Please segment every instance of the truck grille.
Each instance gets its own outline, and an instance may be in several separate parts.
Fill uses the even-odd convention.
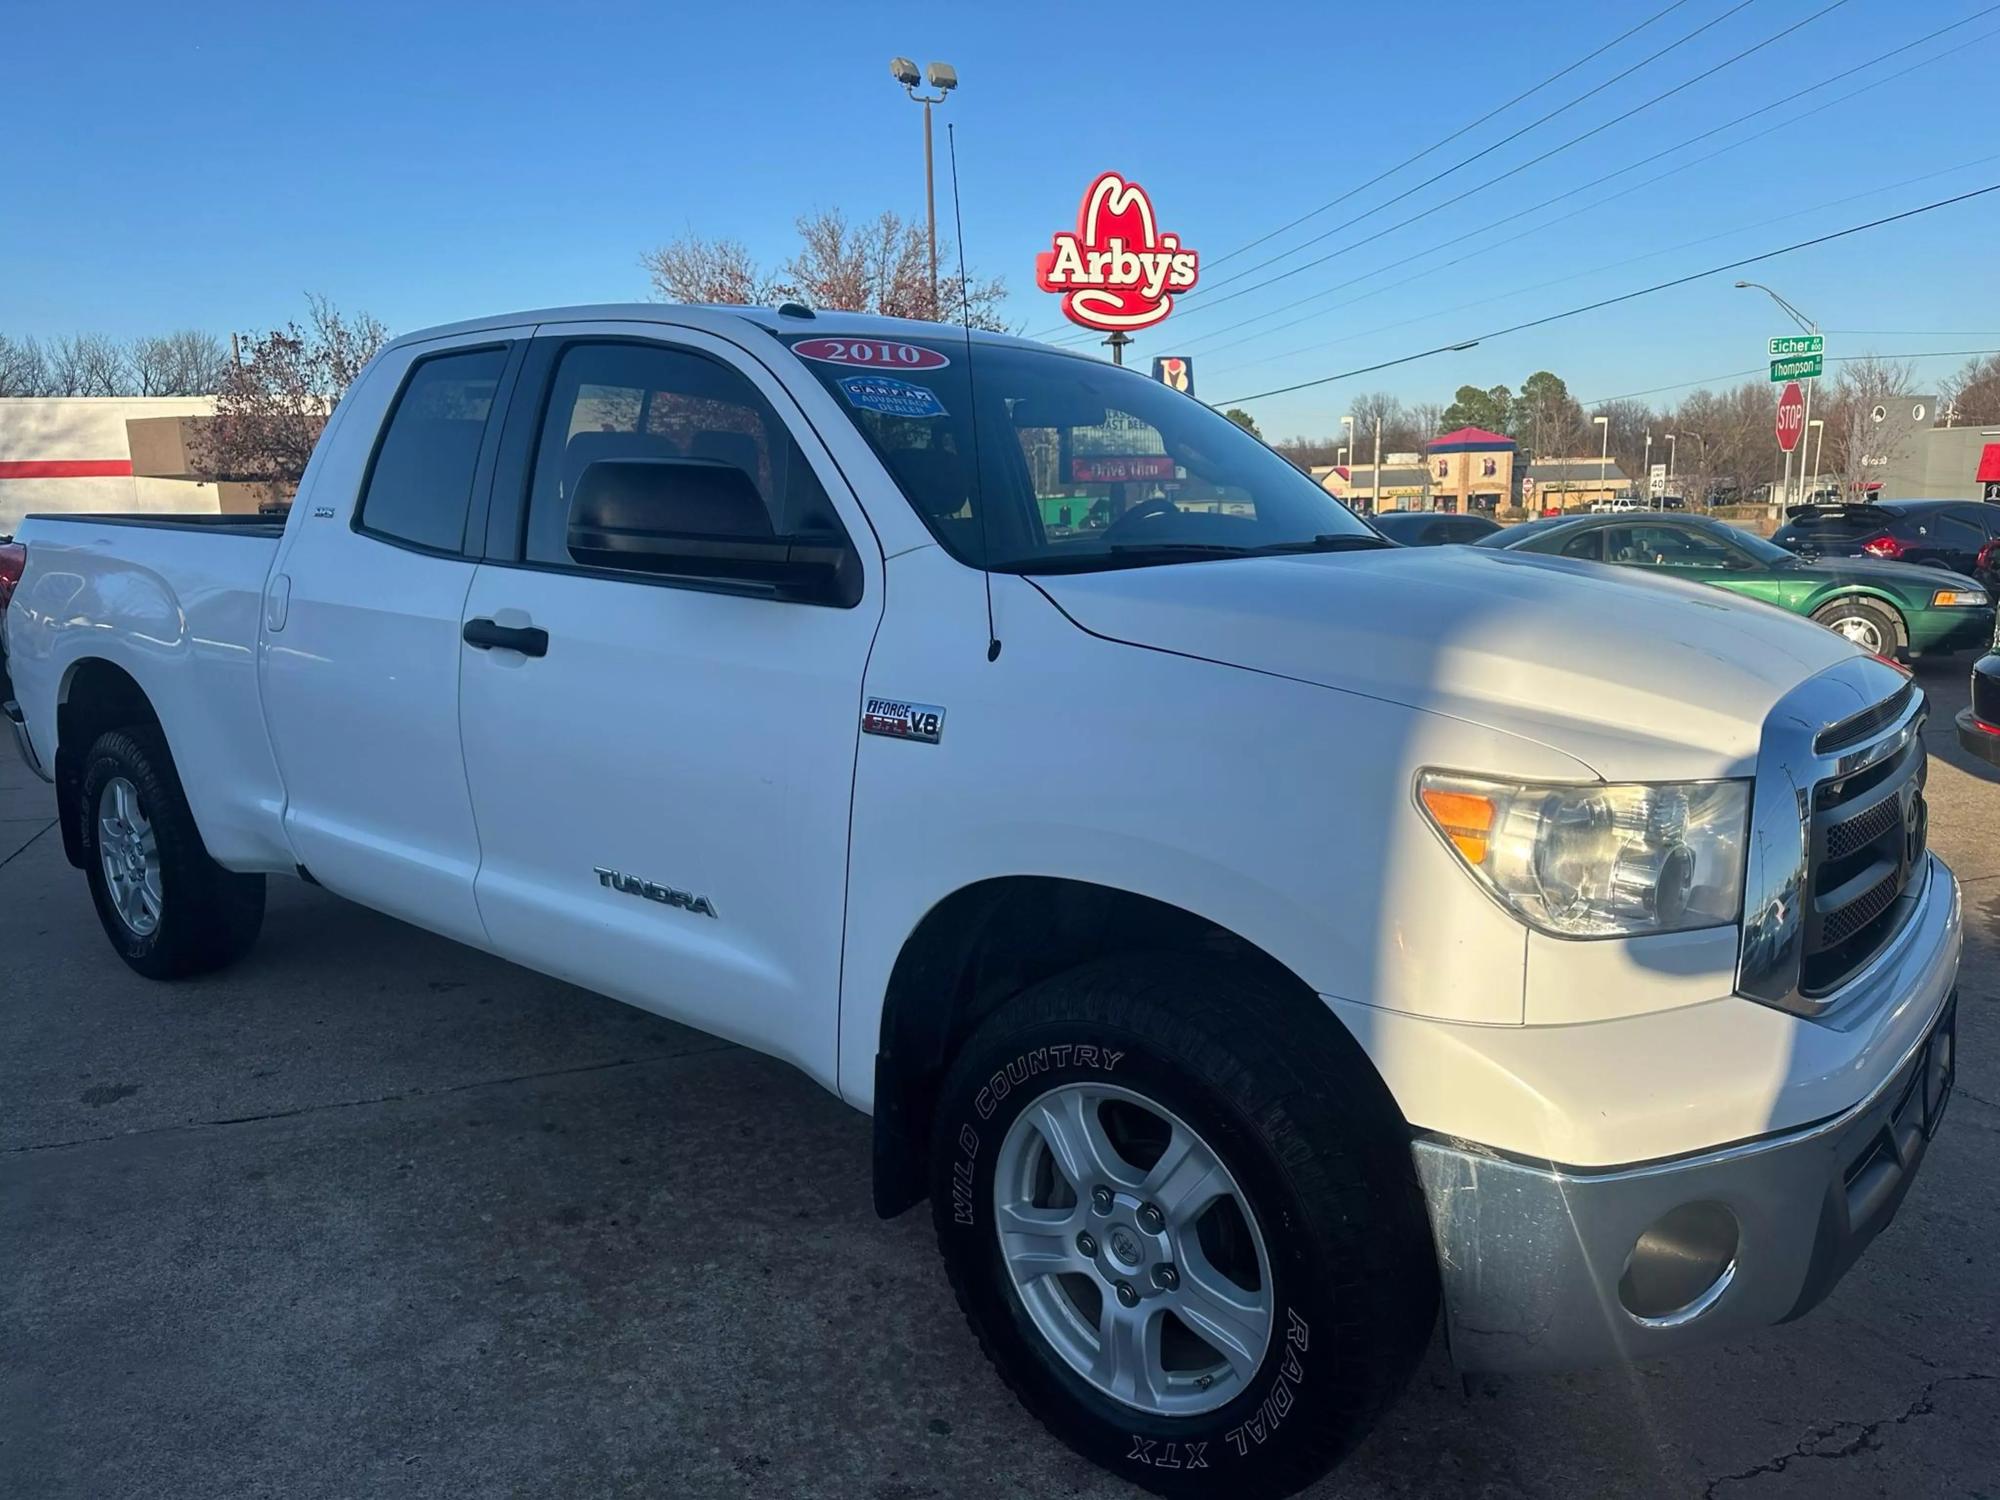
[[[1910,733],[1900,749],[1862,770],[1821,781],[1813,790],[1808,830],[1808,867],[1799,988],[1805,996],[1830,993],[1870,961],[1895,934],[1914,902],[1913,888],[1925,867],[1928,814],[1924,794],[1928,760],[1920,732]],[[1815,749],[1837,752],[1865,743],[1869,735],[1900,719],[1916,689],[1907,684],[1896,696],[1821,733]]]

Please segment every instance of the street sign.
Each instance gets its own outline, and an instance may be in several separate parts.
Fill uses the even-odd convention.
[[[1648,488],[1650,497],[1657,499],[1665,496],[1667,481],[1667,465],[1663,463],[1655,463],[1650,466]]]
[[[1824,353],[1824,336],[1815,334],[1773,337],[1769,341],[1769,355],[1774,359],[1784,356],[1817,355]]]
[[[1776,435],[1779,446],[1788,454],[1796,448],[1804,431],[1804,399],[1802,390],[1795,382],[1786,387],[1778,403],[1776,417]]]
[[[1773,383],[1794,381],[1801,379],[1819,378],[1823,372],[1823,355],[1814,354],[1771,359],[1770,365],[1770,379]]]

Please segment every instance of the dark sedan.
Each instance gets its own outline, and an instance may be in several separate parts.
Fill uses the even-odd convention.
[[[1787,512],[1787,522],[1770,538],[1774,543],[1805,558],[1872,558],[1942,567],[1978,580],[1991,592],[2000,589],[2000,504],[1971,500],[1893,500],[1795,507]]]
[[[1438,512],[1394,511],[1375,514],[1369,518],[1371,524],[1389,540],[1405,546],[1426,546],[1475,543],[1502,530],[1496,522],[1480,516]]]

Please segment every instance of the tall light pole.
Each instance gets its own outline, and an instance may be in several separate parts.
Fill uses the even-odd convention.
[[[1811,419],[1807,424],[1806,435],[1814,444],[1810,478],[1807,487],[1807,500],[1810,501],[1817,491],[1820,468],[1820,456],[1823,449],[1823,437],[1824,421],[1820,419]]]
[[[1373,456],[1373,471],[1371,483],[1376,498],[1374,507],[1378,512],[1380,508],[1381,445],[1383,420],[1379,410],[1375,422]]]
[[[1667,463],[1666,490],[1671,494],[1677,444],[1677,433],[1667,433],[1662,435],[1669,446],[1669,457]]]
[[[1807,334],[1817,336],[1819,331],[1816,321],[1810,320],[1784,297],[1764,284],[1740,280],[1734,283],[1736,288],[1762,290]],[[1785,476],[1784,486],[1787,502],[1795,500],[1792,481],[1792,451],[1786,449]],[[1803,416],[1810,426],[1812,401],[1816,380],[1810,378],[1806,381],[1805,402]]]
[[[1600,463],[1600,500],[1609,499],[1607,486],[1609,415],[1598,415],[1591,420],[1602,429],[1602,443]]]
[[[1355,433],[1355,423],[1352,415],[1344,415],[1339,419],[1347,437],[1346,449],[1350,454],[1354,451]],[[1370,504],[1372,509],[1378,497],[1370,496]]]
[[[929,85],[938,92],[930,95],[919,94],[916,89],[922,80],[914,61],[903,57],[894,57],[890,65],[892,74],[912,100],[923,105],[925,163],[930,289],[930,310],[932,321],[939,318],[938,269],[932,116],[932,106],[942,103],[959,82],[954,69],[949,63],[933,62],[927,65]]]
[[[1649,430],[1645,436],[1645,453],[1644,468],[1647,481],[1649,504],[1648,508],[1659,509],[1663,508],[1664,494],[1655,497],[1652,492],[1650,454],[1653,441],[1653,437]]]

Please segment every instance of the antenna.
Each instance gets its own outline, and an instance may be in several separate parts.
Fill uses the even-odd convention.
[[[966,269],[955,145],[955,124],[947,123],[948,149],[951,167],[953,212],[960,274],[960,308],[966,355],[966,368],[973,462],[973,501],[978,515],[981,541],[981,559],[989,639],[987,658],[989,662],[997,660],[1002,648],[994,627],[990,563],[990,536],[983,487],[983,468],[980,461],[979,412],[974,381],[974,342],[970,323],[969,284]]]

